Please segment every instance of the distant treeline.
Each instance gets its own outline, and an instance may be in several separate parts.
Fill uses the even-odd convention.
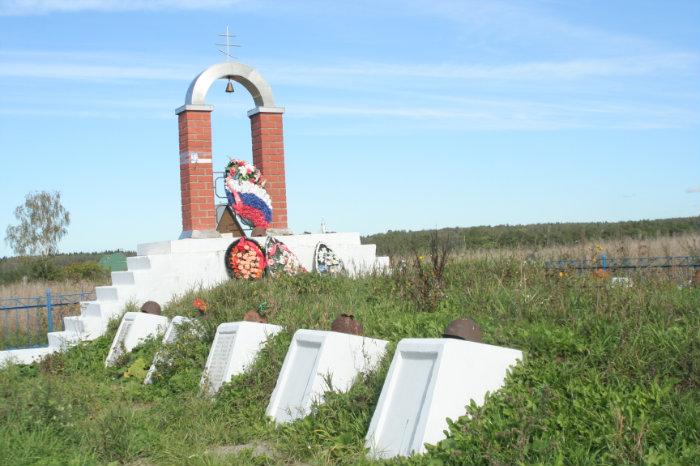
[[[24,277],[33,280],[91,279],[99,278],[102,273],[108,275],[108,271],[101,270],[99,260],[104,256],[119,252],[132,257],[136,252],[128,251],[113,250],[100,252],[81,252],[60,254],[44,257],[0,257],[0,284],[9,283],[20,281]]]
[[[535,248],[559,245],[569,245],[588,241],[605,240],[614,240],[628,238],[648,239],[664,236],[672,236],[689,233],[700,233],[700,216],[694,217],[616,222],[568,223],[554,223],[523,225],[509,225],[444,228],[438,230],[439,236],[456,249],[482,249],[524,247],[531,247]],[[435,230],[409,231],[391,231],[362,237],[363,244],[376,244],[378,254],[387,255],[398,255],[409,254],[415,251],[426,251],[429,246],[431,236]]]

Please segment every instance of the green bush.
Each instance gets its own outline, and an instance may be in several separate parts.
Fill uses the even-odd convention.
[[[106,280],[109,276],[109,270],[98,263],[99,262],[80,262],[67,265],[63,267],[63,274],[65,278],[69,280],[80,281],[80,280],[95,281]]]
[[[29,271],[29,278],[33,280],[50,281],[58,281],[64,278],[63,270],[53,261],[51,257],[40,257],[31,260]]]

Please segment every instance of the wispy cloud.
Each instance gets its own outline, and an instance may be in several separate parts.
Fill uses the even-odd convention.
[[[30,15],[45,14],[55,12],[71,12],[86,11],[109,12],[150,10],[198,10],[219,9],[249,2],[242,0],[1,0],[0,5],[0,15]]]
[[[690,187],[685,190],[686,193],[700,193],[700,185],[696,186],[694,186]]]
[[[496,0],[475,0],[471,1],[457,0],[403,0],[411,6],[410,11],[423,17],[430,16],[454,23],[465,25],[470,37],[488,37],[490,41],[515,41],[525,37],[530,38],[537,37],[555,46],[565,43],[570,46],[577,44],[587,47],[604,44],[607,50],[639,50],[643,48],[655,49],[655,45],[647,39],[638,36],[607,31],[585,25],[573,23],[552,12],[551,7],[554,2],[519,2]],[[554,40],[555,37],[563,40]]]
[[[691,70],[700,62],[697,55],[689,53],[670,53],[642,56],[596,59],[587,59],[556,61],[537,61],[495,65],[475,65],[428,63],[418,64],[400,64],[365,62],[335,66],[321,65],[289,65],[279,64],[270,66],[272,72],[277,80],[286,80],[293,83],[314,81],[331,77],[357,77],[409,79],[413,78],[451,80],[488,80],[511,81],[533,80],[542,81],[571,80],[605,76],[635,76]]]
[[[192,70],[184,67],[170,66],[158,66],[154,67],[142,66],[112,66],[77,64],[48,64],[5,62],[0,69],[0,76],[8,77],[69,79],[74,80],[127,80],[189,80],[192,76]]]
[[[460,64],[432,63],[407,64],[378,62],[351,62],[334,65],[317,63],[306,65],[260,60],[268,78],[277,83],[310,85],[335,79],[340,82],[356,78],[409,80],[407,79],[494,81],[508,82],[517,81],[566,81],[599,77],[632,76],[651,76],[659,74],[694,71],[700,62],[698,55],[687,53],[669,53],[628,57],[553,61],[535,61],[495,65],[481,64],[468,65]],[[154,62],[143,57],[122,56],[120,65],[100,64],[105,58],[94,54],[48,53],[25,53],[4,51],[0,53],[0,76],[39,78],[88,79],[104,78],[119,79],[154,79],[169,80],[191,79],[193,71],[192,66],[163,63],[149,64]],[[110,62],[114,62],[115,56],[110,56]]]
[[[598,108],[593,102],[583,109],[575,102],[552,104],[503,99],[499,101],[474,100],[468,105],[441,105],[425,106],[415,105],[407,106],[395,105],[389,106],[329,104],[310,105],[301,102],[288,104],[287,114],[289,118],[315,118],[331,116],[351,120],[356,117],[364,117],[373,121],[389,125],[399,120],[401,125],[408,125],[412,119],[422,125],[435,123],[435,129],[463,131],[480,130],[552,130],[575,129],[653,129],[686,127],[688,121],[697,120],[698,115],[678,109],[649,107],[611,107],[602,102]]]
[[[391,120],[441,122],[436,128],[463,130],[492,129],[546,130],[588,128],[623,128],[628,129],[683,128],[696,126],[700,120],[697,108],[689,103],[698,100],[698,95],[681,98],[649,98],[650,90],[645,88],[644,94],[625,99],[607,92],[606,82],[625,76],[643,77],[648,82],[658,75],[680,76],[686,71],[692,76],[699,60],[694,54],[674,53],[631,57],[540,62],[536,61],[497,65],[423,64],[356,62],[332,65],[320,63],[302,65],[276,60],[262,60],[259,68],[276,89],[295,87],[296,103],[285,98],[288,117],[298,119],[332,116],[348,120],[358,117]],[[17,79],[59,79],[80,82],[122,83],[171,81],[185,84],[201,70],[196,64],[198,60],[110,53],[109,61],[100,54],[76,52],[45,52],[0,50],[0,83],[4,80],[17,84]],[[63,93],[49,101],[35,97],[32,106],[26,107],[24,115],[50,115],[58,105],[76,117],[97,117],[114,118],[132,109],[146,118],[169,117],[177,101],[146,104],[133,93],[114,102],[91,94],[69,96]],[[25,104],[32,97],[16,92],[1,98],[6,104],[14,97]],[[218,113],[237,114],[238,110],[222,105]],[[319,91],[320,88],[342,89],[343,93]],[[591,88],[592,78],[600,78],[599,88]],[[551,93],[557,84],[563,85],[559,93]],[[473,88],[490,88],[488,95]],[[15,106],[7,105],[9,114]],[[313,94],[307,95],[307,89],[313,89]]]

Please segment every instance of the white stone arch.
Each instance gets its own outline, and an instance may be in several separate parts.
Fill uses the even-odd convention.
[[[269,85],[258,71],[242,63],[230,62],[224,62],[211,66],[199,74],[191,83],[188,89],[185,100],[185,107],[208,107],[205,101],[206,94],[213,83],[218,79],[230,79],[242,85],[252,96],[256,107],[275,107],[272,91]]]

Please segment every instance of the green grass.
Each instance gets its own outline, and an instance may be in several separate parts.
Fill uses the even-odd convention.
[[[305,419],[276,429],[263,415],[293,333],[298,328],[328,329],[339,312],[352,312],[364,325],[366,336],[389,339],[392,354],[397,342],[404,337],[437,337],[452,318],[469,315],[481,324],[485,342],[525,350],[527,360],[515,369],[502,390],[490,396],[483,408],[468,407],[469,415],[452,421],[447,439],[420,456],[386,462],[390,464],[700,464],[700,289],[679,286],[673,280],[655,275],[635,275],[633,288],[613,287],[588,275],[551,276],[542,268],[509,261],[455,263],[447,268],[444,297],[433,312],[420,312],[413,303],[404,301],[406,281],[380,276],[355,280],[308,275],[251,283],[231,282],[212,290],[189,294],[164,310],[169,315],[193,315],[192,299],[199,296],[210,304],[202,337],[188,336],[162,350],[166,361],[151,387],[142,385],[142,374],[161,344],[150,340],[108,370],[103,365],[116,326],[102,338],[51,357],[38,365],[0,369],[0,464],[254,464],[369,464],[362,444],[391,357],[387,356],[378,372],[366,375],[346,394],[333,393]],[[266,302],[271,322],[284,325],[287,329],[269,342],[252,368],[223,387],[213,400],[199,393],[198,382],[217,323],[236,320]],[[269,456],[257,456],[252,449],[262,441],[270,451]],[[247,444],[252,448],[230,454],[220,447]]]
[[[554,223],[443,228],[438,231],[452,247],[458,250],[464,250],[524,247],[536,249],[546,247],[577,244],[587,241],[604,241],[629,239],[646,240],[657,238],[671,238],[686,234],[697,234],[700,230],[700,216],[691,217],[612,222]],[[363,244],[376,244],[378,255],[410,255],[417,251],[425,251],[432,235],[433,230],[409,231],[391,231],[366,236],[362,238]]]

